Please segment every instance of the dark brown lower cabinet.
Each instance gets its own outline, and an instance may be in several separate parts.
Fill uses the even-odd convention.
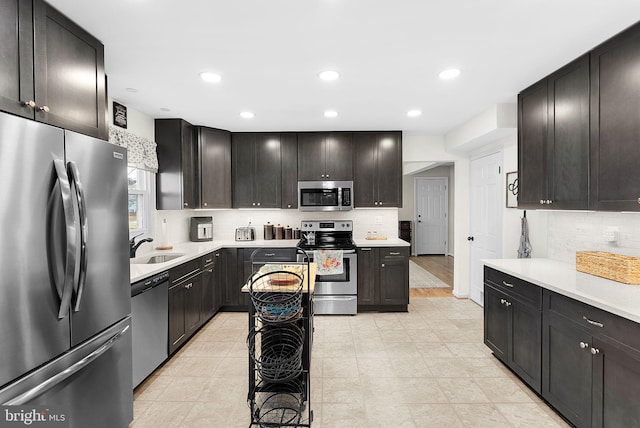
[[[591,334],[583,328],[556,314],[545,311],[543,318],[543,369],[542,396],[569,421],[578,427],[590,427],[592,371],[592,356],[590,352]]]
[[[202,315],[202,275],[199,271],[198,273],[172,286],[169,290],[169,354],[173,353],[189,339],[201,325]]]
[[[248,310],[249,301],[249,297],[248,293],[242,293],[241,289],[246,280],[244,272],[243,255],[243,249],[230,248],[224,249],[226,260],[225,266],[226,270],[226,275],[224,279],[222,287],[223,291],[223,302],[222,309],[226,311],[244,312]]]
[[[485,281],[484,300],[485,310],[484,329],[485,344],[493,350],[495,356],[501,360],[535,391],[540,392],[541,384],[541,317],[540,300],[537,305],[518,298],[516,293],[505,292]],[[529,287],[538,287],[528,283]]]
[[[357,249],[358,261],[358,311],[372,310],[391,311],[407,311],[409,300],[409,247],[364,247]]]
[[[640,427],[640,350],[628,346],[606,337],[598,337],[593,339],[592,348],[597,351],[593,358],[592,415],[592,427]]]
[[[542,396],[576,427],[623,427],[640,426],[640,324],[628,320],[550,291],[545,290],[544,296],[543,339],[543,387]]]

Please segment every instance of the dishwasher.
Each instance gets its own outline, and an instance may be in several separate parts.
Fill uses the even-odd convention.
[[[137,387],[145,379],[161,364],[168,358],[168,280],[169,276],[168,272],[163,272],[132,284],[131,292],[132,300],[133,382],[133,388]]]

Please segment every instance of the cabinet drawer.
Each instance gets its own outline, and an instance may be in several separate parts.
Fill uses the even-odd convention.
[[[542,308],[542,288],[516,277],[504,273],[486,266],[484,267],[484,275],[485,281],[495,286],[496,288],[533,305],[538,308]]]
[[[170,279],[171,283],[170,286],[178,283],[192,275],[198,273],[201,269],[201,259],[199,258],[187,262],[180,265],[174,268],[169,271]]]
[[[601,335],[605,335],[636,349],[640,349],[640,324],[605,311],[587,304],[545,289],[544,294],[544,310],[558,314],[583,327],[589,331],[594,336]]]
[[[384,248],[380,248],[379,253],[381,257],[409,257],[409,247],[386,247]]]

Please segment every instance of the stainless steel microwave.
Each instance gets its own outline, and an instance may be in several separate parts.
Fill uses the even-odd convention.
[[[353,208],[353,181],[298,181],[298,206],[300,211],[347,211]]]

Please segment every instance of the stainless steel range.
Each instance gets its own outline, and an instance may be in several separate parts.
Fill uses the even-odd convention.
[[[357,311],[357,261],[356,248],[353,238],[353,222],[349,220],[303,220],[301,224],[301,239],[297,245],[306,251],[314,262],[320,264],[315,285],[314,302],[315,314],[342,314],[355,315]]]

